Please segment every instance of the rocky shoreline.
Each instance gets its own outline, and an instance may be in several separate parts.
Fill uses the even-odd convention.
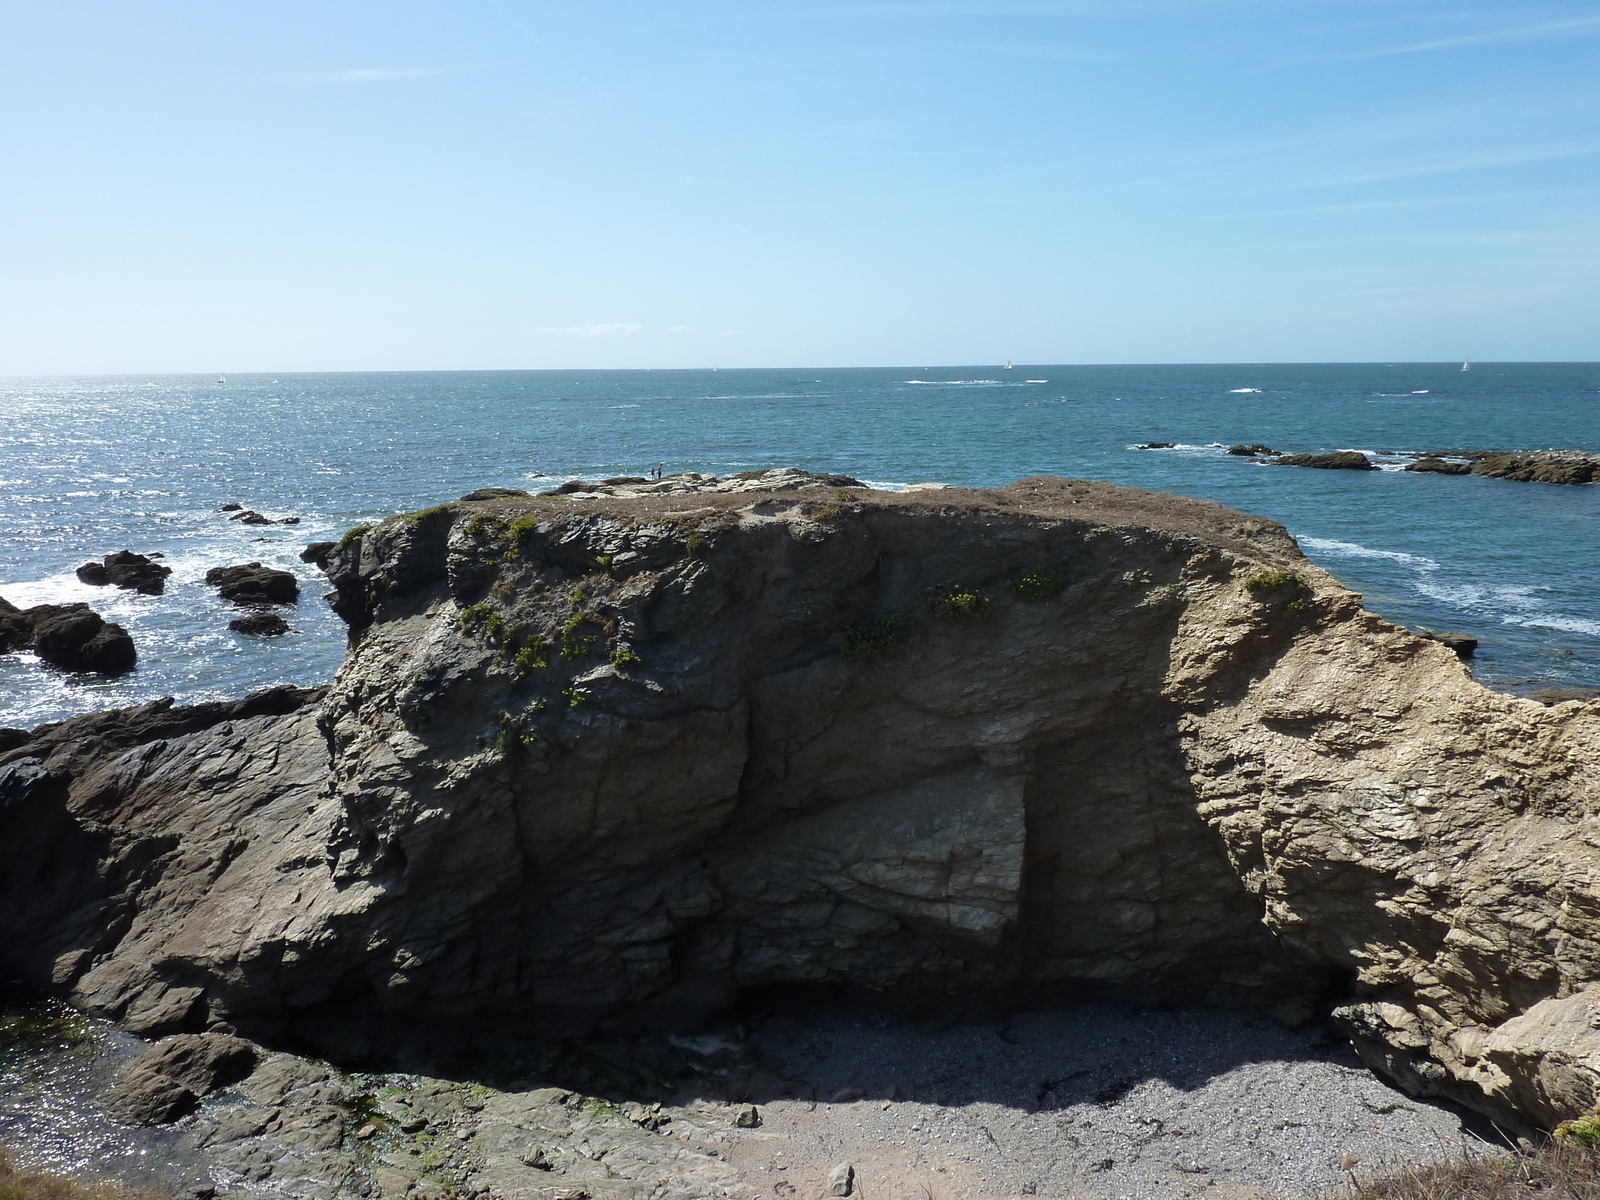
[[[570,484],[538,497],[496,488],[315,547],[350,631],[350,655],[331,690],[278,689],[231,705],[149,705],[7,735],[0,748],[0,965],[9,976],[146,1037],[205,1032],[392,1069],[527,1038],[695,1029],[766,996],[868,995],[906,1012],[977,1015],[1099,997],[1172,1005],[1216,1004],[1297,1024],[1333,1009],[1367,1062],[1415,1095],[1449,1097],[1523,1130],[1547,1129],[1600,1101],[1599,862],[1586,831],[1600,796],[1600,702],[1529,702],[1478,687],[1450,647],[1390,626],[1308,561],[1279,525],[1210,504],[1081,481],[1031,478],[1005,488],[875,492],[846,477],[787,472]]]
[[[1411,472],[1445,475],[1471,475],[1521,482],[1537,482],[1573,486],[1600,483],[1600,455],[1570,450],[1511,451],[1461,450],[1439,450],[1431,451],[1383,451],[1386,457],[1411,459],[1402,469]],[[1271,465],[1368,471],[1383,469],[1365,453],[1352,450],[1288,454],[1261,443],[1244,443],[1227,446],[1215,442],[1214,447],[1228,455]],[[1176,442],[1150,442],[1137,445],[1136,449],[1155,450],[1176,449]]]

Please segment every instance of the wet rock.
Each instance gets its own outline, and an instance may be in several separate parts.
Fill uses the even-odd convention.
[[[236,512],[228,518],[232,521],[239,522],[246,525],[296,525],[300,523],[300,518],[296,516],[291,516],[275,520],[259,512],[247,509]]]
[[[1441,643],[1456,653],[1463,660],[1472,658],[1479,643],[1478,639],[1464,634],[1449,632],[1437,632],[1425,629],[1418,629],[1417,636]]]
[[[1264,444],[1255,443],[1253,444],[1240,444],[1229,446],[1226,451],[1228,455],[1251,457],[1273,457],[1280,456],[1281,452],[1276,451]]]
[[[228,512],[238,512],[243,510],[243,505],[234,502],[230,502],[221,506],[214,511],[219,513]]]
[[[33,635],[31,620],[19,609],[0,597],[0,655],[27,648],[31,644]]]
[[[1136,448],[1149,450],[1160,449],[1175,448],[1176,444],[1171,442],[1148,442],[1150,443],[1139,444]]]
[[[321,541],[308,544],[299,556],[302,562],[315,565],[321,569],[326,570],[330,558],[337,549],[339,544],[335,541]]]
[[[201,1096],[246,1078],[261,1060],[259,1050],[246,1040],[219,1034],[180,1034],[159,1042],[124,1066],[105,1104],[108,1113],[125,1124],[150,1125],[169,1123],[197,1109]]]
[[[137,656],[132,638],[121,625],[106,622],[83,603],[59,606],[45,605],[32,608],[23,613],[32,626],[32,647],[39,657],[50,664],[69,671],[114,674],[129,670],[136,664]]]
[[[488,487],[475,490],[461,497],[462,502],[477,502],[505,498],[530,497],[530,493],[523,489],[496,487]]]
[[[268,637],[282,635],[290,632],[291,627],[283,617],[270,611],[258,611],[230,621],[228,627],[232,631],[253,636]]]
[[[1363,453],[1351,451],[1344,451],[1336,453],[1285,455],[1273,459],[1274,465],[1279,465],[1325,469],[1372,470],[1380,470]]]
[[[207,585],[217,587],[222,598],[242,605],[258,605],[296,603],[299,592],[298,584],[293,573],[263,566],[259,561],[234,566],[214,568],[208,571],[205,578]]]
[[[172,569],[156,562],[150,557],[125,550],[104,556],[104,566],[110,583],[122,588],[137,591],[144,594],[161,594],[164,590],[164,580],[172,574]]]
[[[104,563],[95,561],[89,561],[77,568],[75,573],[80,582],[93,586],[107,586],[110,582],[110,578]]]
[[[1427,457],[1408,464],[1404,467],[1405,471],[1451,475],[1464,475],[1472,473],[1472,463],[1453,462],[1437,457]]]

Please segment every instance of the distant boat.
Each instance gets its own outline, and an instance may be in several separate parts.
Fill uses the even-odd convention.
[[[1007,360],[1004,365],[1003,369],[1008,371],[1013,369],[1012,361]]]
[[[1470,362],[1464,361],[1460,369],[1463,373],[1470,370]]]
[[[226,384],[226,380],[225,376],[218,375],[217,384]]]

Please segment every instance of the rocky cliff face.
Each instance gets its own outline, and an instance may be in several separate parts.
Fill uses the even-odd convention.
[[[394,1051],[396,1030],[571,1029],[599,1022],[686,1020],[757,989],[838,984],[924,1005],[1028,1001],[1091,988],[1143,1001],[1256,1002],[1293,1017],[1353,980],[1358,999],[1340,1011],[1369,1059],[1415,1090],[1445,1093],[1528,1124],[1551,1124],[1600,1100],[1599,976],[1600,855],[1588,839],[1600,789],[1600,703],[1545,706],[1484,691],[1447,648],[1387,625],[1301,556],[1281,527],[1206,503],[1080,482],[1033,478],[1000,490],[882,493],[790,476],[460,502],[365,529],[325,554],[352,652],[327,696],[283,692],[249,710],[130,710],[44,730],[0,756],[0,942],[9,969],[144,1032],[217,1027],[373,1056]]]

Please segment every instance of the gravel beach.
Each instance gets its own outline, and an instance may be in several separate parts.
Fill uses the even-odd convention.
[[[983,1200],[1017,1197],[1304,1197],[1337,1188],[1348,1179],[1340,1163],[1359,1158],[1361,1172],[1450,1155],[1497,1134],[1487,1123],[1453,1108],[1408,1099],[1366,1070],[1337,1031],[1319,1024],[1292,1032],[1266,1019],[1213,1010],[1139,1012],[1102,1005],[1075,1006],[937,1030],[859,1014],[772,1018],[750,1024],[744,1051],[807,1095],[759,1103],[760,1128],[722,1130],[726,1158],[766,1197],[823,1196],[838,1164],[851,1164],[852,1196],[878,1199]]]

